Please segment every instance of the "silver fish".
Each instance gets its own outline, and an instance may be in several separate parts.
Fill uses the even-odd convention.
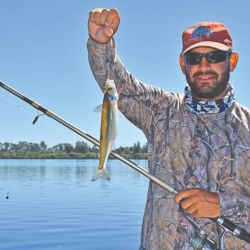
[[[100,139],[100,154],[99,165],[95,174],[92,179],[93,182],[99,178],[103,178],[110,179],[109,174],[106,168],[106,164],[110,153],[112,149],[112,146],[115,140],[117,135],[118,123],[118,104],[117,106],[118,98],[118,94],[113,80],[107,79],[104,86],[104,96],[102,106],[101,120]]]

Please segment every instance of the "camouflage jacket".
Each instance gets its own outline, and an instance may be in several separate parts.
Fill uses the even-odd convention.
[[[90,39],[87,44],[89,55],[89,63],[95,77],[101,88],[108,77],[114,80],[119,94],[119,109],[132,123],[143,131],[149,143],[149,155],[148,160],[149,172],[161,180],[178,190],[196,187],[219,193],[222,210],[222,214],[234,222],[248,230],[250,230],[250,112],[237,102],[229,109],[222,113],[201,115],[189,111],[185,104],[183,95],[175,94],[139,81],[125,69],[115,50],[115,41],[111,40],[107,45],[99,44]],[[178,207],[173,196],[151,182],[149,186],[141,234],[141,250],[183,250],[191,249],[190,240],[195,232],[193,227],[182,214],[178,212]],[[208,219],[196,219],[197,223],[214,241],[218,242],[218,234],[220,230],[215,224]],[[250,249],[250,245],[227,233],[226,238],[227,249]]]

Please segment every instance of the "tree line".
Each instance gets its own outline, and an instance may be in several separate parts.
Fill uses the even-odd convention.
[[[48,147],[44,140],[39,143],[37,143],[22,141],[17,142],[19,143],[0,142],[0,159],[20,159],[24,158],[35,159],[99,159],[99,149],[96,145],[90,146],[86,143],[82,141],[78,141],[73,145],[69,143],[60,143],[51,147]],[[128,159],[146,159],[147,155],[147,144],[141,146],[140,142],[138,141],[131,146],[120,147],[113,150],[119,154]],[[111,154],[109,158],[114,158]]]

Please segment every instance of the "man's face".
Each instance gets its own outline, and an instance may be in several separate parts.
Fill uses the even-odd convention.
[[[223,98],[227,91],[227,87],[230,75],[229,56],[227,56],[225,60],[219,63],[209,63],[205,57],[203,57],[198,65],[191,65],[185,64],[185,73],[187,81],[192,91],[192,96],[200,100],[217,99]],[[206,53],[211,51],[215,51],[215,49],[207,47],[197,47],[189,52],[202,53]]]

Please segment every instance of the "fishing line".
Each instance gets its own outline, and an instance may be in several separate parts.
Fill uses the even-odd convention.
[[[13,102],[15,101],[9,101],[11,100],[6,97],[2,95],[0,95],[0,96],[3,100],[7,102],[16,108],[19,109],[25,113],[26,113],[27,116],[27,113],[29,117],[32,116],[32,112],[27,110],[28,109],[23,108],[23,106],[21,105],[17,105]],[[29,143],[29,147],[23,159],[27,159],[27,156],[30,151],[32,145],[33,144]],[[32,137],[36,137],[38,131],[37,127],[34,132],[35,134],[36,135]],[[8,195],[9,191],[6,196],[6,198],[7,200],[9,196]]]
[[[0,94],[0,98],[1,98],[5,101],[21,111],[22,111],[27,115],[29,115],[26,117],[29,117],[33,125],[37,125],[39,127],[34,128],[33,136],[30,137],[35,139],[40,133],[40,127],[36,124],[38,124],[38,121],[41,116],[45,115],[44,113],[40,113],[38,110],[38,114],[34,117],[34,112],[29,110],[23,107],[25,106],[20,104],[16,105],[16,102],[12,101],[10,98],[6,97],[1,93]],[[65,132],[64,129],[59,126],[57,126],[57,124],[52,123],[47,119],[44,121],[46,126],[49,126],[49,128],[52,128],[59,137],[64,137],[71,138],[69,135],[65,136]],[[27,152],[24,157],[26,157],[23,159],[26,159],[31,147],[32,146],[30,146]]]
[[[29,147],[23,159],[25,159],[26,161],[27,157],[27,156],[30,151],[32,145],[31,141],[29,144]]]
[[[32,145],[31,141],[29,144],[29,147],[24,157],[24,159],[27,159],[27,157],[31,149]],[[38,115],[34,118],[33,122],[32,122],[34,126],[35,123],[42,114],[39,113],[39,112],[38,110]],[[38,128],[35,129],[36,134],[37,136]]]
[[[1,98],[13,106],[18,109],[20,109],[31,116],[32,113],[24,108],[23,109],[22,105],[18,105],[20,104],[16,105],[17,104],[13,101],[9,101],[11,100],[6,97],[2,95],[0,95]]]
[[[50,122],[49,118],[48,120],[47,117],[47,115],[43,113],[38,112],[38,113],[34,118],[32,121],[32,124],[35,126],[39,126],[39,122],[41,122],[40,119],[41,116],[46,116],[44,117],[45,119],[46,117],[45,122],[43,118],[42,121],[46,123],[44,124],[48,126],[55,131],[55,132],[58,136],[58,137],[62,138],[66,138],[63,140],[67,141],[68,137],[70,141],[73,138],[69,135],[65,134],[65,131],[63,127],[57,125],[57,123],[55,124]]]
[[[112,70],[111,62],[112,54],[110,48],[109,51],[107,46],[106,49],[106,50],[108,58],[106,59],[108,59],[107,62],[109,63],[109,67],[107,67],[107,79],[112,79],[110,77]],[[111,41],[113,41],[112,38]]]

